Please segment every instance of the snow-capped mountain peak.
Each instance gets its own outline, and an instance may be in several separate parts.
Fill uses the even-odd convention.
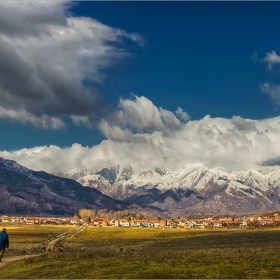
[[[198,211],[198,209],[200,213],[209,211],[215,213],[222,211],[241,212],[248,212],[275,209],[279,207],[280,197],[280,167],[269,167],[256,165],[246,171],[234,170],[228,170],[224,168],[209,168],[205,167],[200,164],[190,164],[177,168],[172,168],[165,166],[157,167],[150,169],[144,169],[135,171],[131,166],[123,166],[117,165],[97,171],[93,174],[89,172],[84,176],[81,176],[77,181],[85,186],[89,186],[97,189],[103,193],[112,197],[141,205],[141,207],[154,207],[161,211],[169,211],[178,213],[182,211],[186,213]]]

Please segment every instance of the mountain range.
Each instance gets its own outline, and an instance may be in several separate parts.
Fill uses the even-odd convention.
[[[95,209],[120,210],[131,209],[148,213],[152,215],[167,217],[180,217],[198,214],[234,214],[249,213],[275,210],[280,208],[280,166],[263,166],[257,165],[246,171],[227,170],[220,168],[206,168],[198,164],[194,164],[174,169],[164,166],[151,169],[134,171],[131,166],[123,166],[117,165],[99,170],[92,168],[84,167],[75,172],[60,173],[55,175],[40,171],[33,171],[22,166],[14,161],[0,158],[0,191],[1,195],[0,208],[0,213],[5,214],[38,215],[72,215],[82,209]]]
[[[246,213],[279,209],[280,205],[280,166],[266,166],[254,165],[251,169],[244,171],[229,170],[220,168],[206,168],[198,164],[192,164],[181,168],[173,169],[164,166],[154,168],[150,170],[134,171],[131,166],[122,166],[117,165],[112,167],[99,170],[83,167],[79,171],[60,175],[74,179],[85,186],[91,187],[115,199],[123,201],[129,204],[137,205],[143,208],[149,208],[168,216],[183,216],[193,214]]]

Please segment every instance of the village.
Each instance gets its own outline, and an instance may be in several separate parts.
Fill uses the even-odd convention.
[[[225,217],[217,218],[207,217],[209,218],[183,219],[178,218],[176,219],[147,219],[139,220],[130,218],[117,219],[97,218],[99,217],[91,218],[87,221],[83,221],[79,216],[69,217],[39,217],[17,216],[0,216],[0,223],[35,225],[45,224],[62,225],[82,225],[87,224],[92,227],[123,227],[129,228],[133,227],[142,228],[186,228],[190,229],[199,228],[227,228],[231,229],[238,228],[249,229],[265,227],[276,227],[280,226],[280,217],[278,213],[261,216],[256,215],[239,217],[231,217],[227,215]]]

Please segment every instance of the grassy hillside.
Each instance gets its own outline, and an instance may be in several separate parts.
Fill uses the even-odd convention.
[[[107,279],[111,278],[136,279],[161,278],[234,278],[279,278],[280,272],[279,260],[280,254],[280,229],[246,231],[236,230],[232,231],[222,230],[197,230],[175,229],[145,229],[95,228],[88,228],[68,239],[63,243],[63,252],[52,252],[43,254],[39,257],[10,264],[1,269],[1,278],[72,278],[80,279],[84,278]],[[28,233],[40,231],[33,227]],[[50,233],[50,227],[45,231]]]

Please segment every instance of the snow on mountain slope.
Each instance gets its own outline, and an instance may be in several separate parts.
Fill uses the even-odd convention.
[[[159,167],[148,170],[141,170],[138,172],[134,172],[131,166],[127,166],[121,167],[118,165],[108,168],[104,168],[98,171],[95,169],[83,168],[79,171],[72,174],[61,174],[63,175],[81,182],[85,185],[92,185],[94,181],[101,181],[110,183],[113,187],[114,184],[134,185],[138,187],[149,184],[153,185],[157,184],[158,188],[166,189],[173,188],[189,188],[204,189],[210,182],[214,182],[219,185],[229,180],[240,182],[243,184],[264,190],[266,190],[275,185],[280,184],[280,168],[275,169],[259,166],[260,171],[252,169],[245,172],[237,171],[230,171],[223,169],[208,169],[198,165],[183,167],[175,170],[169,169],[166,167]]]
[[[118,165],[108,168],[104,168],[92,174],[89,172],[84,176],[80,177],[77,181],[86,186],[90,186],[113,198],[140,205],[142,207],[151,207],[161,211],[175,214],[186,213],[194,213],[197,211],[200,213],[216,213],[221,211],[228,212],[249,212],[270,210],[279,208],[280,196],[280,167],[272,167],[255,165],[250,169],[246,171],[227,170],[223,168],[206,168],[199,164],[190,164],[179,168],[174,169],[164,166],[151,169],[134,171],[131,166],[122,166]]]

